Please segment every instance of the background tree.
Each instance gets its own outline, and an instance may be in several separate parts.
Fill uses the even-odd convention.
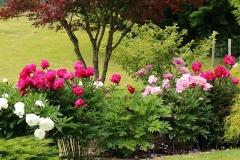
[[[182,9],[185,4],[191,4],[197,7],[203,5],[203,2],[208,0],[187,0],[183,1],[175,0],[128,0],[130,1],[122,0],[49,0],[45,1],[33,0],[12,0],[7,2],[5,6],[0,9],[0,18],[5,20],[20,16],[27,16],[29,19],[34,21],[33,25],[36,27],[45,26],[47,25],[49,29],[53,29],[56,25],[56,30],[65,29],[65,30],[74,46],[74,50],[79,60],[82,61],[85,66],[87,66],[82,56],[79,44],[75,32],[81,29],[83,29],[88,35],[92,45],[93,64],[95,71],[95,78],[99,78],[99,50],[104,38],[106,38],[106,43],[104,44],[105,52],[105,58],[103,64],[103,68],[101,77],[103,82],[105,81],[108,68],[108,64],[113,51],[120,43],[122,39],[130,30],[134,23],[140,22],[144,23],[147,20],[154,20],[160,22],[164,20],[164,11],[168,9],[175,13],[176,12]]]
[[[3,6],[6,2],[6,0],[0,0],[0,6]]]
[[[185,42],[189,42],[192,39],[199,40],[208,36],[212,34],[213,30],[218,32],[217,39],[217,43],[221,43],[226,42],[228,38],[234,39],[236,35],[240,35],[239,27],[232,13],[231,13],[234,9],[227,0],[212,0],[205,3],[203,7],[197,8],[191,5],[187,5],[184,9],[175,14],[171,14],[171,11],[167,10],[165,12],[167,19],[158,26],[162,27],[171,25],[177,21],[180,29],[188,29],[188,34],[184,40]]]

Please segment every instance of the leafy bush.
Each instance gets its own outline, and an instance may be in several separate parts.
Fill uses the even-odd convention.
[[[197,43],[193,41],[190,42],[184,46],[182,44],[184,36],[187,34],[187,30],[183,30],[179,31],[179,28],[176,23],[172,26],[167,26],[163,29],[153,24],[149,23],[141,26],[136,25],[132,28],[132,32],[127,35],[123,40],[119,47],[115,50],[115,58],[116,62],[122,65],[123,70],[125,70],[132,78],[136,79],[135,72],[137,72],[140,68],[150,63],[153,67],[153,75],[161,75],[165,73],[173,73],[175,70],[171,64],[172,59],[175,57],[181,57],[188,63],[195,59],[201,60],[204,57],[210,53],[211,46],[212,44],[212,40],[215,35],[211,35],[210,37],[203,40]]]
[[[159,119],[170,116],[170,111],[168,106],[163,105],[163,100],[155,95],[146,97],[142,97],[141,92],[134,91],[134,89],[132,86],[128,86],[129,91],[125,90],[118,90],[108,94],[108,99],[109,105],[108,110],[106,116],[106,120],[107,130],[109,134],[107,138],[103,143],[107,145],[105,146],[116,153],[118,152],[122,153],[126,158],[133,154],[133,152],[140,149],[146,151],[151,145],[152,138],[156,134],[165,134],[171,129],[169,123]]]
[[[52,140],[50,139],[40,140],[36,140],[34,137],[30,136],[20,137],[6,140],[4,139],[0,139],[1,146],[0,147],[0,158],[3,160],[12,160],[16,159],[21,160],[49,160],[49,159],[53,160],[57,160],[59,159],[58,154],[58,150],[55,146],[51,146]]]

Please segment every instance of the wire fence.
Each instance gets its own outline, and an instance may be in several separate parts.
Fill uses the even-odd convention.
[[[228,45],[228,41],[224,42],[226,43],[216,44],[215,45],[215,56],[218,57],[224,57],[227,53],[228,55],[228,49],[229,49]],[[233,40],[232,39],[230,48],[231,52],[231,55],[237,57],[239,57],[240,55],[240,40]]]

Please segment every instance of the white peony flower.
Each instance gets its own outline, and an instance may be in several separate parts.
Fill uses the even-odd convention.
[[[41,100],[36,100],[35,105],[39,106],[40,107],[44,107],[45,106],[42,102]]]
[[[40,116],[38,116],[34,114],[26,114],[26,123],[30,126],[34,126],[38,125],[40,120]]]
[[[2,94],[3,99],[4,98],[8,98],[9,96],[10,95],[3,93],[5,94]]]
[[[8,81],[8,79],[7,78],[3,78],[2,82],[5,83],[9,82]]]
[[[34,133],[35,138],[39,139],[40,140],[41,140],[45,138],[45,134],[46,134],[44,130],[40,129],[36,129]]]
[[[83,85],[82,81],[79,81],[79,86],[82,86]]]
[[[101,87],[105,86],[104,85],[101,81],[97,81],[93,83],[93,86],[97,87],[95,88]]]
[[[39,128],[45,131],[48,131],[53,129],[54,127],[54,122],[49,118],[40,118],[39,124]]]
[[[14,114],[16,114],[16,115],[20,117],[18,118],[22,118],[24,114],[24,103],[20,102],[18,102],[13,106],[15,107]]]
[[[0,110],[3,109],[7,109],[8,107],[8,100],[4,98],[0,98]]]

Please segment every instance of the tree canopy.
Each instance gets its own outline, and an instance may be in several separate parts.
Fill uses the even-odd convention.
[[[206,0],[128,0],[40,0],[11,0],[5,4],[5,6],[0,8],[0,18],[5,20],[20,16],[25,16],[32,20],[35,27],[46,26],[50,29],[52,29],[56,26],[55,30],[65,29],[74,46],[74,50],[79,60],[82,61],[85,66],[87,66],[81,53],[80,47],[78,43],[79,39],[75,36],[75,32],[81,29],[83,29],[88,35],[92,45],[93,57],[93,64],[95,71],[95,77],[99,78],[99,58],[98,60],[100,46],[102,45],[103,38],[106,37],[105,52],[105,59],[103,65],[102,73],[101,77],[103,82],[105,81],[108,68],[108,64],[113,51],[119,44],[124,36],[129,33],[134,23],[144,23],[150,20],[161,22],[165,19],[165,10],[170,10],[175,13],[184,8],[187,4],[191,4],[196,7],[202,6]],[[114,35],[118,31],[119,37]]]

